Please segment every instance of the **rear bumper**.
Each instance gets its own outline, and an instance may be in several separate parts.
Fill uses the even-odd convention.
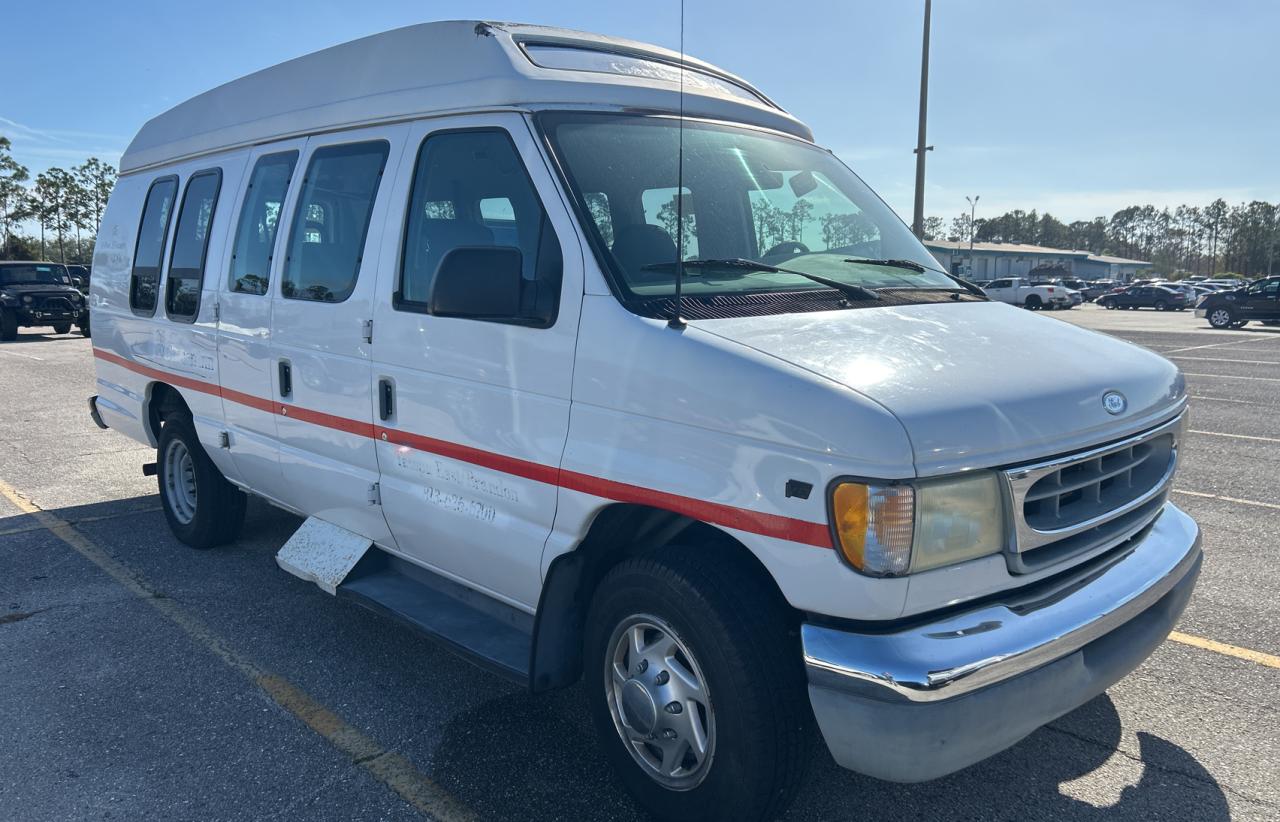
[[[829,750],[840,765],[871,776],[896,782],[917,782],[944,776],[1006,749],[1039,727],[1095,697],[1139,665],[1168,636],[1191,596],[1202,562],[1199,531],[1193,520],[1169,503],[1147,533],[1131,548],[1081,577],[996,602],[893,633],[855,633],[812,624],[801,627],[811,703]]]

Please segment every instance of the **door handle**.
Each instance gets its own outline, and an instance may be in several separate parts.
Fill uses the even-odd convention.
[[[394,413],[394,387],[390,379],[379,379],[379,413],[381,421],[387,421]]]
[[[281,397],[289,398],[292,394],[291,365],[287,360],[279,360],[278,365],[279,389]]]

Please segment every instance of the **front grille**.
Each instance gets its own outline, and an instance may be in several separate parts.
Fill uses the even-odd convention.
[[[46,312],[71,312],[73,307],[69,299],[58,296],[56,297],[46,297],[33,303],[35,310]]]
[[[1149,523],[1163,507],[1176,468],[1178,435],[1182,425],[1182,416],[1145,433],[1105,446],[1028,466],[1005,470],[1015,518],[1014,538],[1009,555],[1010,570],[1023,574],[1087,552],[1100,550],[1123,541]]]

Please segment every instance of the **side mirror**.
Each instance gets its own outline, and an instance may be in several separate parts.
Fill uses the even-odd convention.
[[[435,274],[429,300],[429,312],[434,315],[480,319],[511,320],[520,318],[523,262],[519,248],[504,246],[474,246],[453,248],[443,257]]]

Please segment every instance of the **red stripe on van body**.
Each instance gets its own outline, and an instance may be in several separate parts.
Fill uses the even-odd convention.
[[[103,349],[93,348],[95,357],[143,375],[260,410],[324,427],[374,439],[381,439],[391,444],[462,461],[485,468],[617,502],[652,505],[720,526],[827,549],[833,548],[827,525],[687,497],[550,466],[429,437],[400,429],[394,429],[265,399],[203,381],[140,364]]]

